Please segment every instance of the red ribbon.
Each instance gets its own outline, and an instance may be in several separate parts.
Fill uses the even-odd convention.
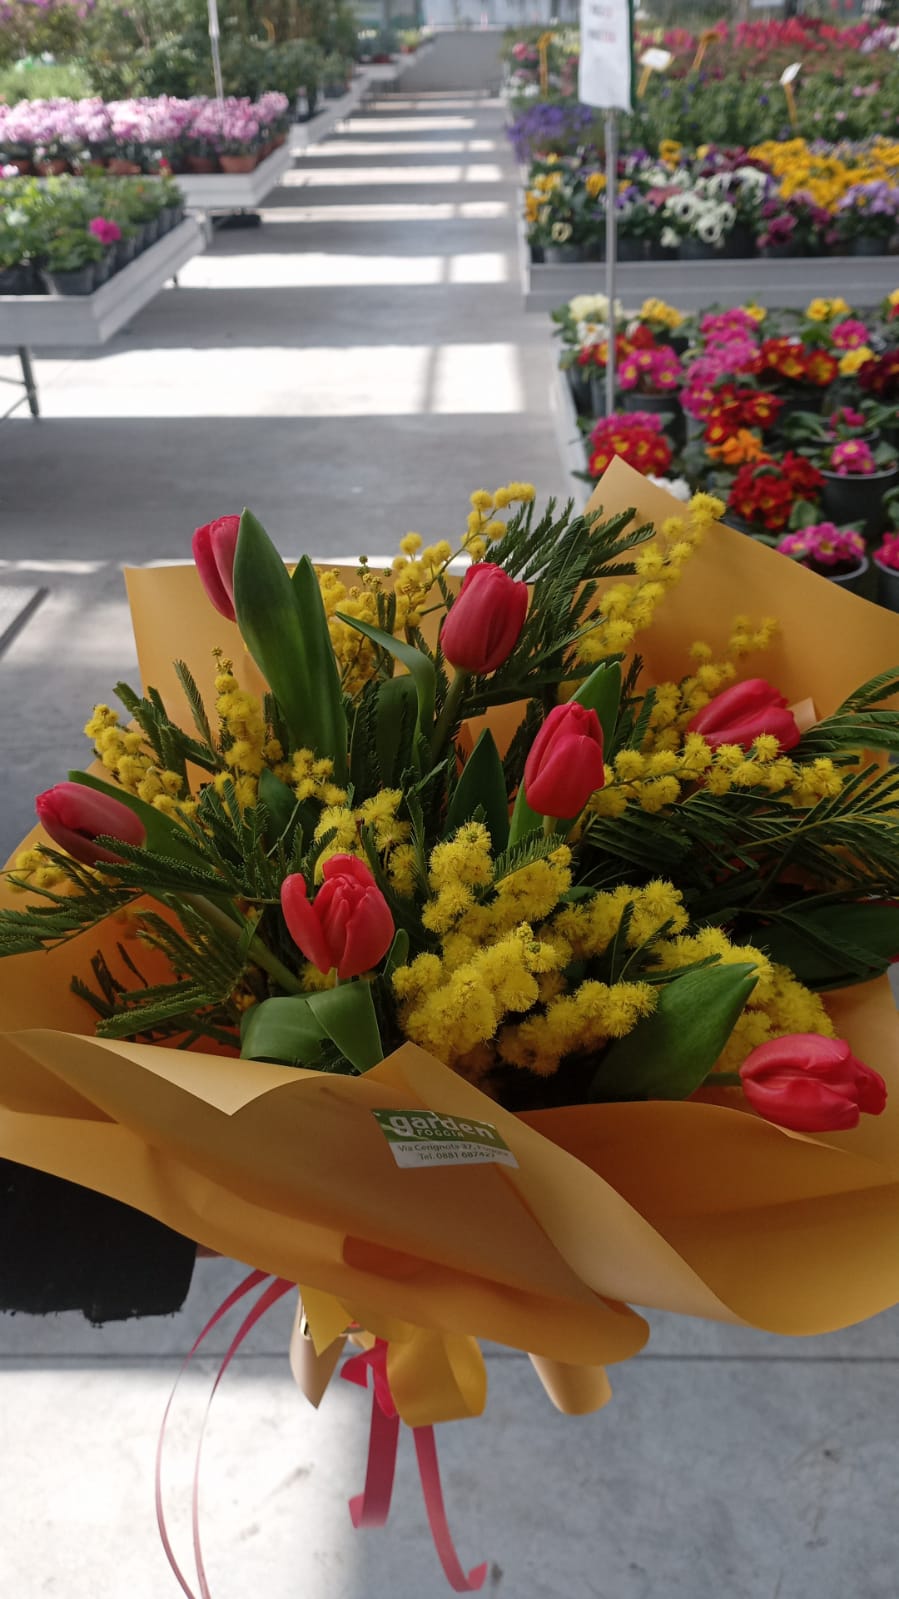
[[[266,1285],[234,1336],[222,1360],[209,1395],[197,1445],[192,1490],[192,1533],[200,1599],[212,1599],[203,1560],[199,1514],[199,1483],[203,1445],[212,1401],[227,1368],[252,1329],[276,1302],[295,1287],[292,1283],[257,1270],[250,1273],[228,1296],[208,1320],[181,1365],[164,1412],[157,1446],[155,1470],[155,1499],[157,1523],[167,1561],[186,1599],[197,1599],[174,1554],[167,1528],[162,1495],[162,1464],[167,1424],[180,1380],[210,1332],[232,1308],[256,1288]],[[371,1372],[373,1396],[368,1458],[364,1491],[349,1502],[354,1527],[383,1526],[388,1519],[395,1473],[400,1423],[387,1377],[387,1343],[378,1339],[373,1348],[347,1360],[340,1376],[365,1388]],[[453,1543],[445,1511],[433,1426],[413,1428],[421,1485],[432,1536],[444,1574],[455,1593],[475,1592],[483,1586],[487,1571],[486,1562],[465,1575]]]
[[[378,1339],[373,1348],[346,1361],[340,1376],[365,1388],[370,1371],[372,1378],[372,1411],[366,1479],[363,1493],[350,1500],[350,1513],[355,1527],[385,1525],[389,1514],[398,1448],[399,1422],[387,1375],[387,1343]],[[450,1533],[443,1496],[433,1426],[412,1428],[423,1495],[431,1533],[442,1568],[450,1586],[457,1593],[476,1592],[483,1586],[487,1571],[486,1561],[466,1574],[461,1565]]]

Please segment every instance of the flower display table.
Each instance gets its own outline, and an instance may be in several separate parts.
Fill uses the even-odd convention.
[[[197,220],[189,217],[88,296],[0,296],[0,347],[14,348],[19,354],[25,393],[10,409],[14,410],[27,399],[33,417],[39,415],[38,396],[29,356],[31,348],[95,348],[104,344],[142,309],[188,260],[205,249],[205,236]]]
[[[378,89],[390,85],[405,74],[422,53],[421,49],[413,54],[403,55],[388,63],[372,64],[358,68],[346,93],[330,102],[326,102],[318,112],[305,123],[293,124],[289,140],[291,152],[297,154],[326,138]]]
[[[829,256],[770,259],[755,258],[688,261],[618,263],[618,292],[632,304],[657,295],[687,311],[703,310],[713,305],[731,307],[753,302],[769,307],[803,308],[813,296],[832,297],[846,292],[850,284],[853,301],[860,306],[878,304],[896,285],[899,258],[887,255],[872,257]],[[521,225],[519,236],[522,291],[526,310],[546,312],[581,293],[592,293],[604,290],[606,269],[603,261],[558,265],[533,264]]]
[[[202,212],[251,210],[257,207],[278,184],[291,165],[292,157],[291,145],[289,141],[275,150],[250,172],[238,174],[217,173],[203,174],[178,174],[177,181],[189,209]]]

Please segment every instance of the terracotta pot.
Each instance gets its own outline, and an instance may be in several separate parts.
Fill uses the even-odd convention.
[[[196,174],[212,174],[218,170],[217,163],[213,157],[187,154],[185,158],[185,162],[188,172]]]
[[[43,177],[59,176],[69,171],[69,162],[64,158],[52,158],[47,160],[34,162],[34,170],[37,175]]]
[[[32,175],[33,171],[32,159],[25,157],[7,156],[3,158],[3,164],[15,168],[21,176],[27,176]]]
[[[245,153],[243,154],[220,154],[219,161],[222,172],[229,174],[245,174],[254,170],[258,161],[258,153]]]
[[[106,170],[110,175],[123,176],[141,175],[141,168],[139,164],[120,157],[110,157],[106,164]]]

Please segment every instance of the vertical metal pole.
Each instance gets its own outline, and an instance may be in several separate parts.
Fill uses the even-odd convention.
[[[606,370],[606,403],[607,415],[615,411],[616,395],[616,322],[615,315],[617,252],[617,179],[618,133],[616,111],[608,110],[605,115],[606,182],[606,293],[608,301],[608,321],[609,329]]]
[[[223,85],[219,44],[220,33],[217,0],[207,0],[208,10],[208,30],[210,39],[216,97],[219,101],[223,100]]]
[[[28,347],[23,346],[18,348],[21,369],[28,405],[32,416],[36,418],[40,416],[38,392],[31,361],[30,351]]]

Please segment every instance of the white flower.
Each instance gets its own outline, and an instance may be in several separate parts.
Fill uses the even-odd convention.
[[[682,477],[671,479],[647,474],[647,481],[653,485],[665,490],[675,498],[685,503],[689,502],[692,493],[689,483]]]
[[[719,221],[714,214],[707,214],[700,217],[694,225],[695,234],[704,244],[716,246],[722,241],[723,231]]]
[[[551,235],[554,242],[560,244],[568,242],[572,235],[573,229],[571,224],[564,222],[557,222],[552,225]]]
[[[584,294],[573,297],[569,302],[568,309],[571,316],[577,322],[605,321],[608,311],[608,298],[603,294],[597,294],[591,295]]]
[[[680,239],[678,233],[672,227],[667,227],[662,230],[660,241],[661,248],[670,249],[675,249],[679,247]]]
[[[723,202],[717,209],[717,216],[722,228],[726,231],[730,229],[734,224],[736,220],[737,214],[736,208],[729,202]]]

